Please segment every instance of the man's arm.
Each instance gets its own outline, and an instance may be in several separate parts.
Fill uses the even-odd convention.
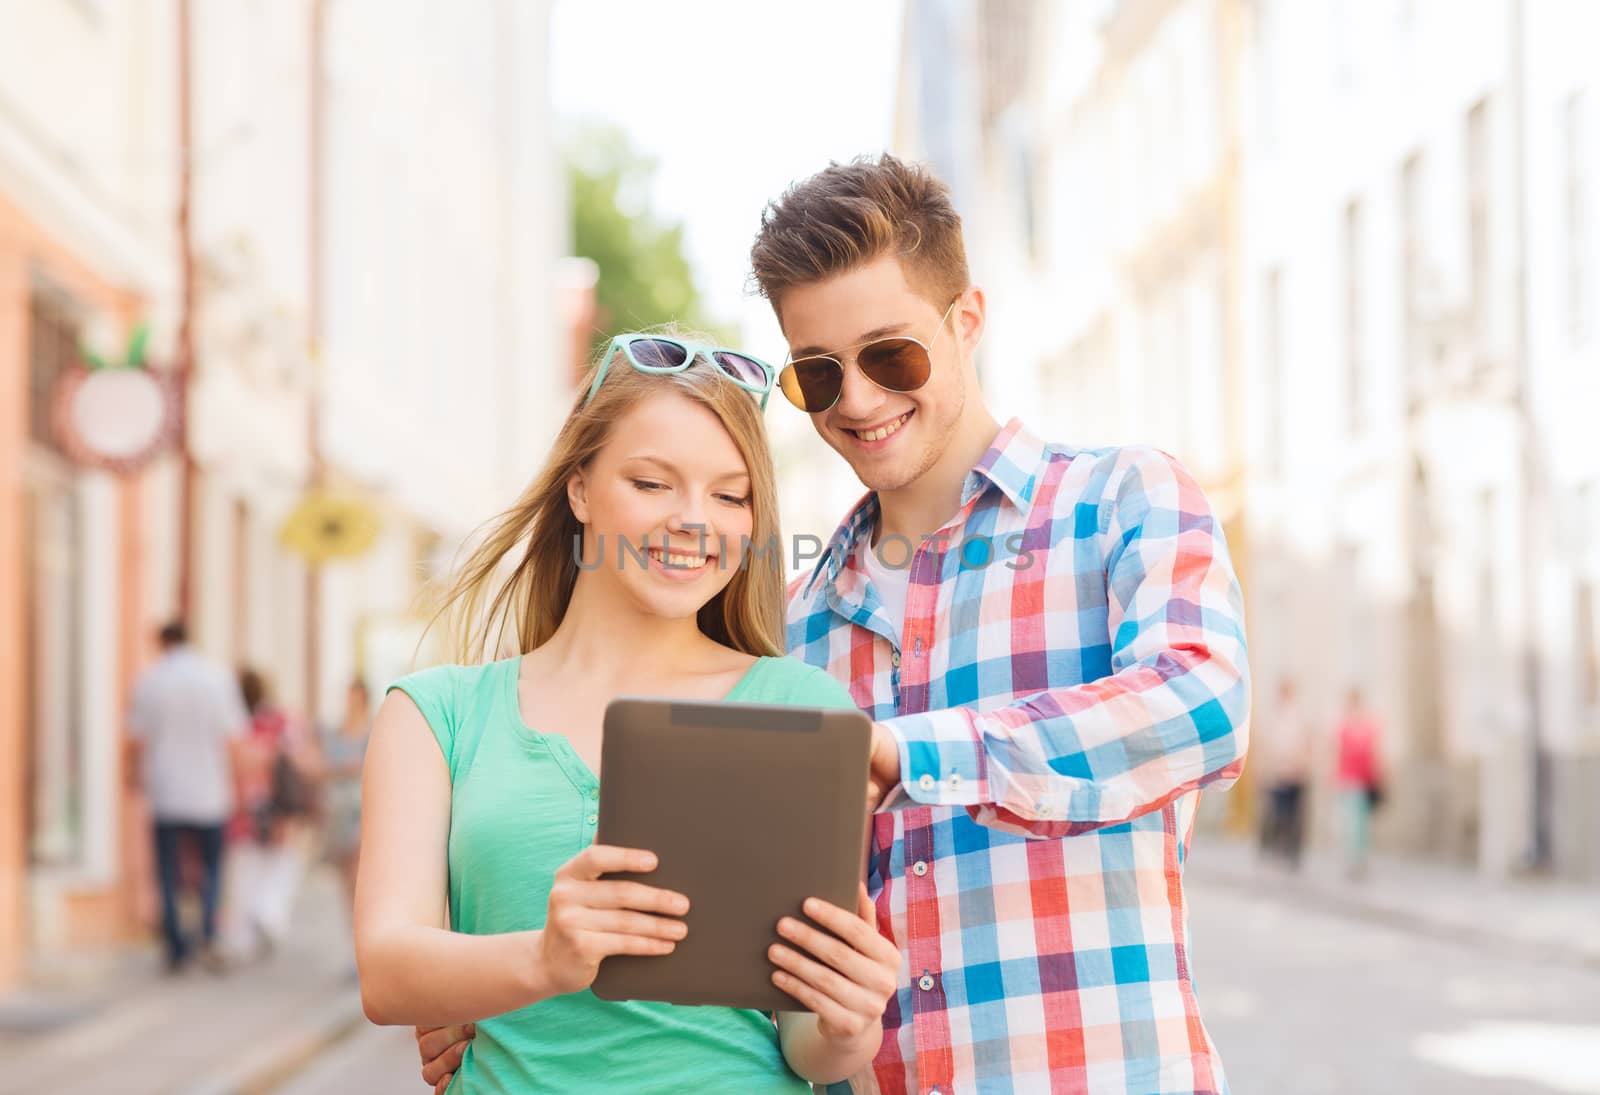
[[[890,805],[964,805],[979,823],[1045,838],[1119,824],[1153,811],[1200,786],[1226,786],[1241,773],[1247,742],[1249,699],[1242,599],[1221,531],[1198,487],[1175,460],[1152,450],[1134,450],[1122,458],[1100,507],[1097,538],[1104,560],[1112,675],[1080,685],[1047,690],[982,714],[964,707],[890,719],[875,728],[875,778],[891,777]]]

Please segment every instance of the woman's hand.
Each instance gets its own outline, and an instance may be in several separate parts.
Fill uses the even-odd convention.
[[[647,851],[592,844],[557,870],[549,899],[545,925],[538,936],[537,962],[552,995],[582,991],[594,982],[601,960],[612,955],[664,956],[672,952],[688,931],[680,918],[688,912],[689,900],[683,895],[629,881],[601,881],[603,875],[622,872],[647,873],[656,869],[657,856]]]
[[[774,944],[769,950],[770,959],[778,969],[772,974],[773,983],[818,1017],[818,1032],[830,1040],[848,1044],[881,1029],[882,1015],[896,988],[901,959],[900,949],[877,931],[873,908],[862,885],[855,913],[814,898],[806,901],[803,911],[827,932],[788,917],[778,923],[778,932],[788,944]]]

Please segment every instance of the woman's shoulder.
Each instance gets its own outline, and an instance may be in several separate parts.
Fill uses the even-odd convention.
[[[413,671],[393,681],[386,689],[386,693],[398,691],[409,697],[431,721],[435,713],[454,710],[486,692],[492,691],[499,672],[507,667],[504,661],[476,664],[441,664]]]
[[[825,671],[791,655],[762,657],[752,672],[760,674],[760,687],[756,702],[839,708],[850,708],[855,706],[847,688]]]
[[[481,732],[486,713],[493,711],[499,673],[507,669],[507,661],[479,664],[441,664],[413,672],[399,678],[389,685],[385,692],[399,691],[407,696],[418,709],[454,769],[454,759],[459,744],[458,733],[470,738]]]
[[[468,664],[456,663],[442,663],[412,671],[395,679],[388,687],[388,692],[400,688],[418,687],[428,689],[472,687],[490,676],[494,670],[504,668],[504,661]]]

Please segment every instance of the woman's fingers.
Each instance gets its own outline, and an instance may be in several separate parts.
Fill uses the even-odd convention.
[[[687,927],[682,921],[623,910],[590,908],[574,923],[579,930],[608,935],[630,935],[677,941],[683,940],[687,933]]]
[[[816,1015],[820,1023],[836,1030],[848,1030],[859,1029],[860,1019],[853,1017],[851,1012],[827,995],[793,974],[779,968],[772,975],[772,980],[776,987],[793,998],[807,1011]]]
[[[882,1011],[883,996],[835,970],[789,947],[779,944],[769,947],[769,959],[782,971],[786,972],[849,1011],[864,1014]]]
[[[842,940],[792,918],[786,918],[778,924],[779,935],[792,946],[814,957],[854,982],[867,987],[870,991],[886,995],[893,991],[895,975],[899,965],[899,951],[852,915],[843,913],[845,920],[854,924],[858,930],[850,930],[851,942]],[[847,934],[842,928],[844,922],[828,917],[830,921],[841,924],[840,935]]]
[[[623,872],[634,873],[647,873],[656,869],[658,861],[654,853],[648,851],[595,844],[586,848],[556,871],[556,878],[572,878],[587,881],[594,881],[606,874]]]
[[[683,916],[689,911],[689,899],[682,894],[629,881],[597,881],[578,883],[578,891],[574,896],[587,907],[610,909],[628,909],[671,916]]]
[[[876,927],[873,912],[862,887],[858,895],[858,912],[852,912],[816,898],[808,899],[803,906],[805,914],[839,938],[852,949],[876,961],[886,961],[892,959],[898,965],[899,948],[881,936]],[[788,917],[786,922],[801,927],[805,925]],[[820,938],[827,938],[821,933],[815,933]]]
[[[588,941],[602,957],[616,955],[661,956],[673,953],[677,941],[635,934],[593,933]]]

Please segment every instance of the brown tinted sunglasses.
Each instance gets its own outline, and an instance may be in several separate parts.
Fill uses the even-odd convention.
[[[930,342],[926,345],[917,339],[903,336],[881,338],[854,347],[856,365],[867,379],[884,390],[900,393],[915,391],[926,384],[932,372],[931,350],[959,296],[947,308]],[[836,403],[842,391],[846,351],[836,354],[812,355],[789,361],[778,375],[778,385],[792,405],[812,415],[826,411]]]

